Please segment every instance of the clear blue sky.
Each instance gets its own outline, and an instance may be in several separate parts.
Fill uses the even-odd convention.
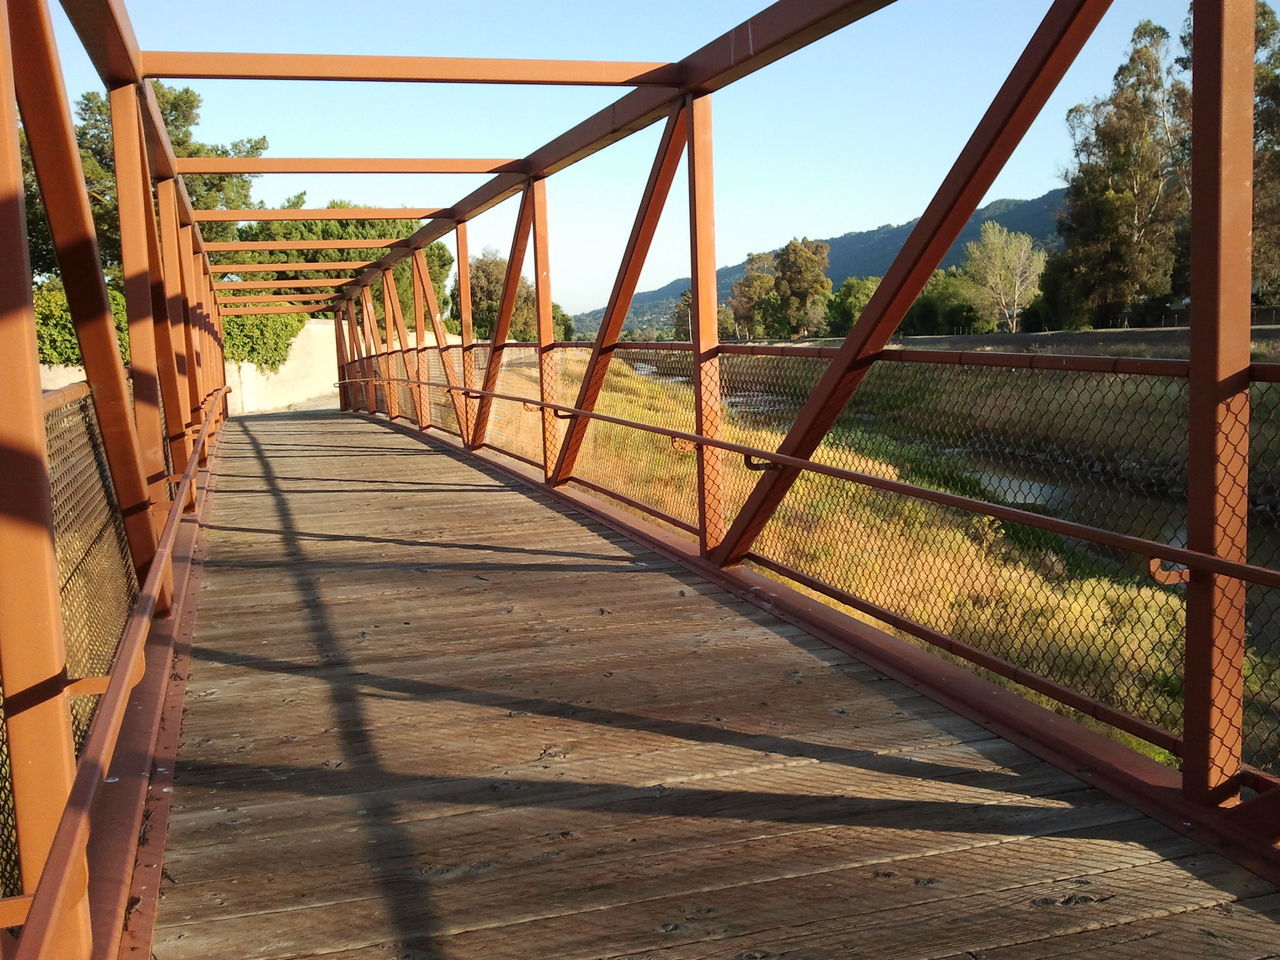
[[[775,248],[794,236],[827,237],[918,217],[1045,11],[1049,0],[903,0],[723,90],[714,97],[717,263],[739,262],[749,252]],[[497,2],[389,0],[363,6],[344,0],[223,0],[214,5],[179,0],[127,0],[143,49],[668,61],[678,59],[763,7],[763,0],[694,0]],[[191,81],[205,101],[197,136],[212,143],[265,134],[276,156],[523,156],[624,93],[619,89],[302,82]],[[573,166],[548,180],[553,295],[570,313],[600,307],[607,297],[657,139],[657,125]],[[987,198],[1036,196],[1058,186],[1070,155],[1063,115],[1071,105],[1106,92],[1136,23],[1150,17],[1177,33],[1187,6],[1184,0],[1118,0]],[[448,206],[485,179],[469,176],[274,175],[257,178],[254,195],[271,206],[304,189],[312,206],[337,198],[378,206]],[[665,215],[639,289],[647,289],[689,274],[685,197],[680,179]],[[67,84],[73,96],[99,84],[55,2]],[[510,246],[514,201],[479,217],[470,227],[472,248]]]

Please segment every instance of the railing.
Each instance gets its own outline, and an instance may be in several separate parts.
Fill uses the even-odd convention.
[[[1251,548],[1246,562],[1186,547],[1190,364],[1182,360],[884,350],[870,358],[862,388],[812,457],[791,456],[778,447],[835,351],[801,346],[724,344],[703,357],[721,388],[712,401],[716,434],[694,431],[694,355],[688,343],[618,343],[592,410],[556,401],[556,395],[578,396],[592,357],[589,344],[434,345],[382,353],[344,365],[343,398],[349,409],[385,414],[517,461],[545,482],[610,499],[638,518],[707,543],[706,517],[718,515],[721,529],[732,528],[759,475],[791,467],[801,476],[743,561],[764,572],[999,680],[1175,767],[1198,735],[1183,692],[1197,684],[1184,649],[1191,571],[1227,577],[1245,589],[1247,630],[1236,668],[1242,676],[1233,781],[1261,808],[1280,784],[1280,474],[1279,364],[1252,365]],[[478,372],[496,353],[505,356],[493,390],[462,386],[462,358],[471,353]],[[573,471],[554,476],[573,422],[589,422]],[[482,437],[455,414],[459,398],[471,409],[487,398],[493,409]],[[552,444],[543,448],[546,417],[552,418]],[[714,473],[697,467],[714,456]]]

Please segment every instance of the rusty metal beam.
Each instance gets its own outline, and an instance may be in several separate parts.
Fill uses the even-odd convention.
[[[389,238],[366,239],[356,238],[344,239],[296,240],[248,241],[211,241],[204,244],[205,252],[244,251],[283,251],[337,249],[346,250],[375,249],[392,247],[406,243],[405,239]]]
[[[533,211],[531,191],[527,183],[518,213],[504,281],[503,292],[494,326],[490,333],[490,350],[483,383],[483,391],[494,392],[501,369],[503,353],[500,347],[508,338],[517,300],[522,268],[532,226]],[[478,402],[470,440],[471,445],[476,447],[483,444],[493,399],[483,394]]]
[[[813,454],[864,378],[870,357],[883,348],[956,238],[1110,4],[1110,0],[1055,0],[929,205],[894,260],[878,288],[797,417],[778,451],[806,460]],[[801,473],[790,466],[763,473],[711,559],[720,564],[740,562]]]
[[[686,107],[689,122],[688,157],[689,216],[692,294],[690,320],[693,361],[695,433],[715,440],[719,437],[721,422],[721,387],[718,354],[718,301],[716,284],[711,102],[709,94],[690,98]],[[700,550],[704,556],[717,547],[724,536],[725,512],[722,480],[724,451],[700,444],[697,449],[697,501]]]
[[[237,273],[310,271],[325,272],[347,271],[364,268],[374,261],[331,261],[329,262],[297,262],[214,265],[209,267],[210,273]]]
[[[1187,548],[1246,563],[1249,506],[1250,378],[1254,68],[1254,4],[1223,0],[1197,0],[1194,9],[1192,132],[1191,287]],[[1246,634],[1246,588],[1243,582],[1192,568],[1187,589],[1183,785],[1189,799],[1213,805],[1233,800],[1238,791],[1243,745],[1244,665]]]
[[[688,119],[682,107],[677,107],[668,118],[619,268],[578,393],[575,407],[589,411],[594,410],[627,314],[678,166],[687,143]],[[554,484],[564,483],[572,473],[591,420],[574,415],[569,420],[556,462],[547,480]]]
[[[123,515],[132,559],[140,574],[144,574],[156,550],[156,536],[149,517],[150,497],[123,366],[117,341],[77,144],[48,10],[42,0],[11,0],[7,5],[13,48],[15,86],[21,114],[88,380],[93,388],[93,398],[117,499]]]
[[[678,65],[660,62],[640,62],[447,58],[380,56],[188,52],[180,51],[142,51],[142,73],[149,77],[193,79],[327,80],[454,83],[637,86],[670,86],[681,82]]]
[[[460,221],[454,230],[457,261],[458,303],[460,322],[460,336],[462,348],[462,378],[465,389],[469,391],[475,387],[475,373],[473,352],[474,338],[473,309],[471,295],[470,264],[467,224]],[[464,393],[466,420],[460,427],[465,442],[470,445],[475,415],[475,402]]]
[[[270,157],[183,157],[176,160],[177,174],[264,174],[268,173],[435,174],[471,174],[520,173],[519,159],[449,158],[292,158]]]
[[[34,892],[52,847],[63,808],[73,785],[75,758],[67,696],[62,683],[49,684],[50,678],[66,678],[66,659],[57,563],[54,547],[51,490],[36,341],[18,129],[7,19],[0,13],[0,248],[7,252],[0,260],[0,352],[5,359],[5,376],[0,378],[0,503],[7,505],[0,522],[0,681],[5,700],[5,728],[22,890]],[[57,945],[70,956],[86,954],[90,944],[90,920],[84,887],[71,911],[61,919]],[[84,873],[82,857],[76,867]]]
[[[222,296],[222,291],[215,291],[219,294],[217,301],[220,306],[232,306],[255,302],[266,303],[321,301],[333,301],[342,299],[342,295],[335,293],[306,293],[275,295]]]
[[[551,287],[546,189],[546,179],[536,179],[531,184],[532,241],[534,252],[536,335],[538,347],[539,395],[543,404],[554,403],[556,398],[556,368],[552,345],[555,341]],[[542,433],[542,462],[544,477],[549,478],[555,466],[557,446],[557,419],[552,409],[544,405],[540,410]]]
[[[634,90],[543,146],[520,162],[525,175],[499,174],[412,235],[409,247],[422,247],[446,235],[457,224],[473,218],[521,191],[528,177],[548,176],[666,117],[687,92],[711,92],[732,83],[837,30],[886,7],[895,0],[780,0],[678,62],[680,87]],[[409,251],[396,249],[383,258],[378,268],[392,265],[407,256]],[[361,276],[360,282],[368,282],[377,275],[372,270]]]
[[[214,291],[288,288],[329,287],[340,287],[351,283],[350,279],[285,279],[283,280],[226,282],[214,284]]]
[[[307,314],[332,311],[334,307],[328,304],[305,306],[271,305],[265,306],[220,308],[221,315],[227,316],[267,315],[284,314]]]
[[[439,214],[442,208],[375,208],[354,207],[346,208],[290,209],[213,209],[195,210],[192,216],[193,222],[243,222],[336,220],[341,221],[374,220],[419,220]]]
[[[425,314],[429,320],[444,376],[449,387],[465,386],[465,379],[460,385],[459,370],[446,351],[447,337],[425,254],[420,250],[415,250],[413,258],[415,289],[415,320],[418,324],[417,337],[421,347],[424,333],[418,313],[418,296],[425,300]],[[465,439],[467,435],[467,399],[455,389],[448,391],[460,432]]]

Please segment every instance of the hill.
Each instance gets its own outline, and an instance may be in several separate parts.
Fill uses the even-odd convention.
[[[993,219],[1010,230],[1030,234],[1042,247],[1057,247],[1056,219],[1065,191],[1063,187],[1031,200],[1000,199],[977,210],[943,260],[943,267],[956,265],[964,259],[964,244],[978,240],[980,224]],[[827,273],[836,288],[849,276],[882,276],[917,221],[897,225],[886,225],[872,230],[849,233],[824,240],[831,248]],[[635,294],[624,328],[639,329],[653,325],[662,326],[667,323],[680,296],[690,284],[686,276],[657,289]],[[743,275],[746,261],[717,270],[718,297],[722,302],[728,298],[733,284]],[[599,328],[604,307],[574,316],[575,329],[580,333],[592,334]]]

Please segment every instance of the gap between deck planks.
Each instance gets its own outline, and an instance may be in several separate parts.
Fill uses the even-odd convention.
[[[248,416],[227,425],[207,532],[208,550],[155,953],[159,960],[326,957],[330,960],[461,960],[465,958],[803,960],[831,957],[1017,960],[1036,957],[1139,957],[1251,960],[1278,956],[1280,895],[1267,883],[642,547],[431,443],[333,412]]]

